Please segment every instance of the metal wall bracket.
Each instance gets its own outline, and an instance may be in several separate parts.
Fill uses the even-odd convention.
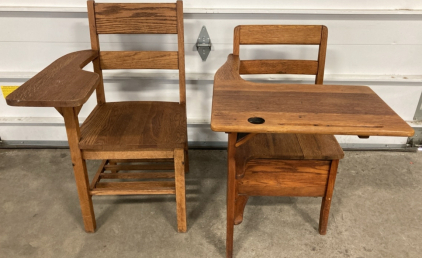
[[[203,26],[198,37],[196,45],[197,50],[203,61],[207,61],[206,60],[211,50],[211,41],[208,33],[205,26]]]
[[[413,127],[414,131],[415,131],[414,136],[408,138],[407,143],[409,147],[422,147],[422,127]]]
[[[415,112],[415,114],[413,120],[422,120],[422,92],[418,103],[417,108]]]

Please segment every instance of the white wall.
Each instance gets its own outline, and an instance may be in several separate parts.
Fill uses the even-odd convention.
[[[373,0],[369,1],[363,0],[347,1],[325,0],[314,1],[312,0],[298,0],[294,1],[284,0],[267,0],[263,1],[243,0],[233,0],[229,1],[225,0],[215,0],[211,1],[205,0],[184,0],[184,8],[255,8],[265,8],[272,9],[276,8],[281,9],[404,9],[409,10],[422,8],[422,3],[417,0]],[[42,6],[65,7],[85,7],[86,0],[68,0],[64,1],[50,0],[2,0],[2,6]],[[126,0],[122,1],[114,0],[103,0],[95,2],[143,2],[138,0]],[[155,0],[144,1],[145,2],[169,2],[171,1]]]
[[[185,35],[189,136],[190,141],[225,141],[226,135],[213,133],[209,130],[213,74],[225,61],[228,54],[232,52],[233,27],[240,24],[322,24],[328,27],[329,35],[326,65],[326,84],[370,85],[404,120],[412,120],[422,89],[422,18],[422,1],[349,1],[345,3],[333,0],[317,1],[304,0],[300,1],[255,1],[251,0],[235,1],[201,1],[185,0]],[[90,48],[89,34],[85,2],[80,0],[63,1],[43,0],[3,0],[0,5],[0,85],[20,85],[34,74],[59,57],[70,52]],[[60,115],[52,108],[20,108],[6,106],[4,99],[0,99],[0,138],[7,141],[17,140],[66,141],[65,132]],[[107,101],[152,99],[177,100],[177,76],[169,71],[163,76],[163,71],[105,71],[105,77]],[[100,37],[102,49],[167,50],[176,49],[176,39],[173,35],[137,36],[105,35]],[[269,46],[257,51],[256,47],[241,47],[241,58],[301,58],[314,59],[316,55],[314,47]],[[213,46],[207,61],[203,63],[194,47],[195,41],[203,24],[207,27]],[[361,143],[404,144],[407,138],[382,137],[372,137],[368,140],[361,140],[355,136],[338,138],[344,143]],[[288,80],[298,82],[312,82],[308,77],[288,76],[270,76],[271,80]],[[90,99],[80,114],[81,121],[95,105],[95,99]],[[119,2],[140,2],[127,0]]]

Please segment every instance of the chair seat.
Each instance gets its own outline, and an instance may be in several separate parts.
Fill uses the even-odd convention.
[[[236,159],[236,170],[240,173],[243,173],[245,164],[249,161],[257,159],[274,159],[297,160],[329,160],[342,159],[344,154],[342,149],[333,135],[303,134],[258,134],[237,148],[235,159]]]
[[[107,150],[139,150],[151,148],[165,150],[172,150],[176,148],[184,148],[187,141],[187,136],[186,115],[184,107],[180,103],[170,102],[111,102],[97,106],[81,126],[81,138],[79,144],[80,149]]]

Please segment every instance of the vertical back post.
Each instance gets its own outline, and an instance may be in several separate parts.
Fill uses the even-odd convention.
[[[235,55],[239,56],[239,50],[240,46],[239,48],[240,42],[240,26],[236,26],[238,27],[235,27],[234,31],[233,48],[233,55]]]
[[[92,49],[98,51],[99,54],[100,50],[99,40],[96,27],[95,14],[95,1],[91,0],[87,1],[88,12],[88,16],[90,32],[91,46]],[[98,57],[94,60],[93,61],[94,72],[98,74],[99,74],[100,80],[96,90],[97,100],[97,104],[101,104],[105,103],[105,96],[102,71],[100,65],[100,58],[98,54]]]
[[[179,0],[178,0],[176,5],[177,17],[177,23],[178,45],[178,55],[179,81],[180,103],[186,105],[186,97],[185,74],[185,62],[184,39],[184,31],[183,8],[183,1]]]
[[[315,81],[315,84],[323,84],[324,76],[325,63],[326,55],[327,42],[328,34],[328,29],[326,26],[322,26],[321,35],[321,41],[319,46],[318,63],[318,68]]]

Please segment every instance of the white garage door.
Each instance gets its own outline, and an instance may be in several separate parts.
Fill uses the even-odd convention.
[[[413,121],[422,90],[422,1],[396,1],[388,0],[339,2],[334,0],[317,1],[307,0],[290,1],[218,0],[211,1],[195,0],[185,0],[185,38],[189,141],[196,145],[221,146],[226,140],[226,134],[213,132],[209,129],[213,77],[214,73],[225,61],[228,54],[232,52],[233,28],[240,24],[320,24],[328,26],[329,34],[325,76],[325,84],[368,85],[405,120],[415,127],[419,123]],[[89,34],[85,0],[56,1],[52,0],[3,0],[0,4],[0,85],[20,85],[45,66],[66,53],[90,48]],[[67,142],[62,117],[52,108],[20,108],[7,106],[4,99],[0,99],[0,136],[5,144],[40,144],[59,145]],[[104,72],[107,101],[128,100],[178,100],[177,76],[174,72],[118,70]],[[102,50],[176,50],[177,39],[171,35],[149,35],[145,36],[103,35],[100,39]],[[312,46],[303,47],[285,46],[266,46],[259,51],[254,47],[246,47],[241,52],[242,58],[281,58],[316,59],[316,54]],[[391,147],[404,146],[408,138],[398,137],[372,137],[360,140],[357,136],[338,136],[340,143],[344,146],[386,146]],[[195,47],[196,40],[202,26],[206,26],[212,42],[212,50],[207,60],[203,63]],[[303,83],[312,83],[311,77],[275,76],[255,77],[250,80],[292,81]],[[95,99],[91,98],[80,113],[81,122],[95,105]],[[141,2],[140,1],[99,1],[97,2]]]

